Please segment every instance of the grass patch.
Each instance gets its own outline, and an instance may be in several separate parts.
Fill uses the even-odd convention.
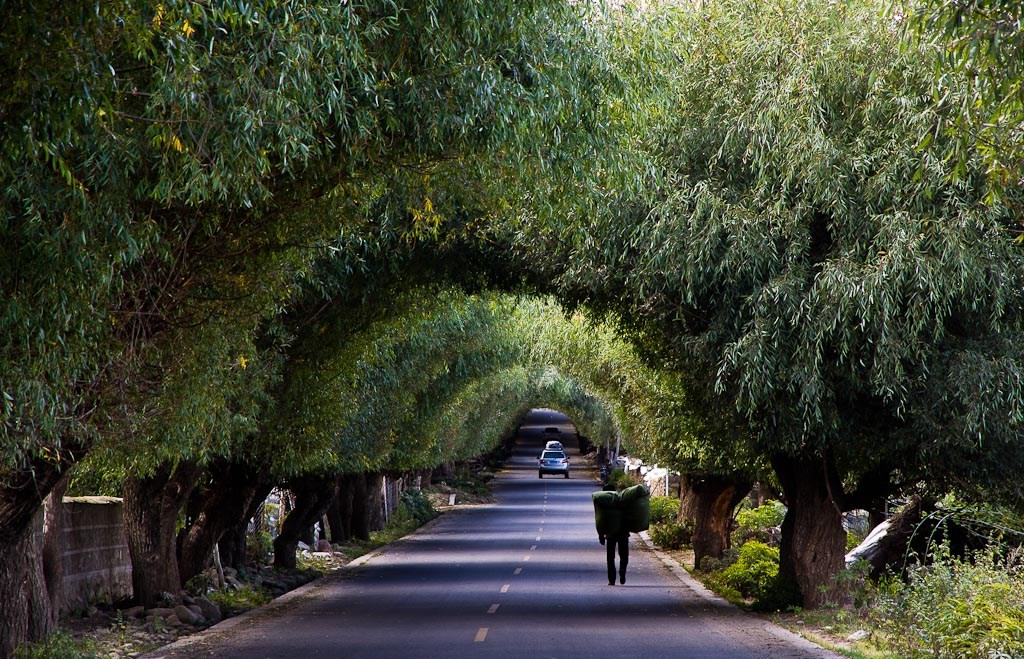
[[[882,637],[880,631],[859,615],[847,609],[839,608],[774,613],[769,617],[773,622],[803,636],[828,649],[854,659],[899,659],[899,655],[890,652],[881,647],[880,641]],[[846,640],[852,635],[861,630],[870,632],[871,636],[865,640],[855,641]]]
[[[380,547],[396,541],[414,531],[421,525],[417,520],[412,519],[402,522],[390,524],[384,529],[371,533],[368,540],[353,540],[339,546],[338,550],[349,559],[354,559],[366,554]]]
[[[259,607],[271,601],[272,597],[266,590],[247,584],[238,590],[217,590],[209,593],[207,597],[221,606],[225,616],[233,615]]]
[[[45,640],[35,643],[21,645],[13,652],[13,659],[97,659],[100,655],[101,649],[91,639],[75,639],[64,630],[58,629]]]

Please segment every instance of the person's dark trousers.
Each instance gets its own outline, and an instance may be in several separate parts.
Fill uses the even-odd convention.
[[[618,548],[619,562],[619,573],[621,583],[625,583],[625,575],[628,562],[629,552],[629,533],[624,533],[617,536],[608,536],[606,541],[607,563],[609,585],[615,583],[616,574],[615,559],[616,546]]]

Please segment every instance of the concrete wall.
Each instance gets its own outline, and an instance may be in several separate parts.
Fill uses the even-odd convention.
[[[118,601],[132,596],[131,563],[123,527],[121,499],[110,497],[65,497],[63,501],[62,540],[63,584],[62,612],[72,612],[84,609],[91,603]]]

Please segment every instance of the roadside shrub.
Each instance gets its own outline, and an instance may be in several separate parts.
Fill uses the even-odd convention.
[[[419,524],[423,524],[437,516],[437,513],[426,494],[422,490],[416,489],[409,489],[401,492],[398,509],[396,516],[398,522],[413,520]]]
[[[265,564],[268,560],[273,550],[273,541],[269,532],[265,531],[259,531],[246,537],[246,553],[249,560],[256,561],[261,564]]]
[[[779,568],[779,550],[758,541],[750,541],[740,548],[736,562],[723,570],[720,575],[721,580],[727,585],[739,592],[745,597],[759,599],[766,597],[774,587]]]
[[[736,515],[736,527],[732,534],[732,541],[734,545],[741,546],[753,540],[772,545],[777,544],[778,530],[782,523],[785,513],[785,506],[777,501],[768,501],[764,505],[741,511]]]
[[[741,593],[724,582],[721,578],[721,573],[718,572],[705,575],[702,579],[705,585],[717,594],[732,603],[741,606],[746,604],[745,598]]]
[[[609,474],[607,483],[610,488],[617,490],[621,490],[636,484],[639,482],[636,479],[628,474],[621,468],[615,468]]]
[[[191,595],[204,595],[209,592],[216,589],[216,582],[209,572],[202,572],[195,575],[188,580],[184,586],[184,590]]]
[[[652,525],[660,524],[674,521],[679,510],[679,501],[677,498],[665,496],[656,496],[650,498],[650,521]]]
[[[864,540],[865,536],[854,531],[847,530],[846,534],[845,551],[848,553],[859,545]]]
[[[14,650],[13,659],[66,659],[70,658],[83,659],[92,659],[99,656],[99,649],[92,641],[77,641],[64,630],[59,629],[42,641],[21,645]]]
[[[722,559],[712,556],[703,556],[701,563],[697,568],[701,572],[709,573],[720,572],[735,563],[738,558],[738,549],[735,547],[730,547],[724,551]]]
[[[873,617],[876,624],[885,632],[887,646],[901,657],[987,657],[996,658],[1024,656],[1024,563],[1019,555],[1005,561],[993,555],[975,556],[973,561],[949,556],[943,551],[932,564],[915,568],[909,575],[909,581],[890,595],[882,597]]]
[[[677,522],[671,521],[658,524],[652,524],[649,531],[650,538],[656,544],[661,547],[669,549],[678,549],[692,542],[693,527],[690,521]]]

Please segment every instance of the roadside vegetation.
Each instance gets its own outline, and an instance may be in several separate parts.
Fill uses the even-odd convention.
[[[950,657],[1015,657],[1024,654],[1024,559],[1019,545],[988,538],[975,538],[979,550],[955,553],[950,550],[950,534],[941,532],[930,538],[926,553],[906,555],[903,563],[878,576],[871,576],[872,566],[864,561],[856,562],[835,576],[839,600],[811,611],[789,605],[789,594],[777,592],[785,584],[779,581],[779,530],[784,514],[784,506],[775,500],[761,506],[745,508],[737,513],[732,528],[732,546],[721,559],[706,558],[699,568],[693,566],[691,548],[653,525],[649,536],[657,545],[672,552],[684,567],[720,596],[748,610],[771,613],[772,619],[849,657],[899,658]],[[972,520],[960,516],[955,528],[963,528]],[[946,510],[949,521],[964,513]]]

